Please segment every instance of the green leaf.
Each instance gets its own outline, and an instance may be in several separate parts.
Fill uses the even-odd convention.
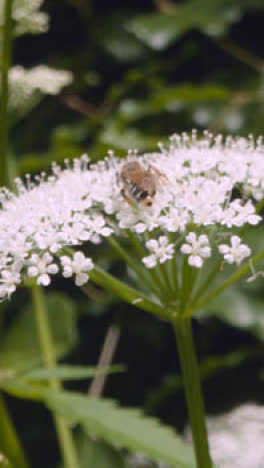
[[[175,112],[180,111],[186,107],[190,107],[192,108],[200,104],[204,105],[207,104],[226,103],[230,98],[233,92],[224,86],[212,83],[205,83],[200,86],[189,83],[185,83],[180,85],[168,87],[168,86],[158,90],[146,100],[124,99],[121,104],[119,110],[120,115],[127,120],[132,120],[159,113],[165,112]]]
[[[100,22],[96,27],[95,33],[97,42],[113,57],[120,62],[131,62],[140,59],[146,55],[147,48],[135,36],[135,35],[128,32],[123,25],[127,19],[127,15],[124,15],[122,11],[118,10],[118,12],[104,18]]]
[[[90,438],[85,434],[82,433],[77,441],[77,446],[81,468],[89,468],[93,467],[100,468],[125,468],[125,463],[119,451],[115,449],[108,444],[103,441]]]
[[[157,141],[159,141],[159,136],[157,135],[154,137],[147,135],[139,130],[133,127],[129,127],[125,128],[116,121],[110,121],[104,125],[104,130],[100,133],[99,142],[114,148],[123,149],[127,151],[127,148],[142,150],[143,151],[147,149],[156,148],[157,144]]]
[[[108,367],[98,369],[97,367],[78,366],[62,365],[52,369],[42,368],[33,370],[23,374],[23,378],[31,382],[43,380],[57,379],[58,380],[76,380],[90,378],[96,376],[119,372],[123,371],[123,367],[120,365],[115,365]]]
[[[139,39],[150,47],[157,50],[161,50],[169,45],[172,41],[177,39],[187,30],[189,25],[180,22],[176,23],[176,18],[175,14],[170,14],[155,13],[151,14],[138,16],[128,22],[127,29],[134,33]]]
[[[42,386],[35,384],[32,385],[23,381],[24,380],[17,378],[12,379],[8,379],[0,381],[0,388],[5,392],[17,398],[26,399],[37,401],[41,401],[43,388],[47,388],[47,386]]]
[[[34,312],[30,305],[23,310],[10,326],[0,345],[0,370],[14,370],[17,372],[24,372],[42,363],[42,357],[35,323]],[[52,332],[56,357],[60,358],[68,353],[74,346],[77,340],[76,318],[75,307],[73,302],[62,294],[51,294],[47,295],[48,314]]]
[[[240,19],[241,11],[241,7],[238,1],[218,0],[191,0],[180,5],[172,7],[165,13],[156,13],[140,15],[128,22],[127,26],[128,30],[134,33],[143,42],[153,49],[157,50],[161,50],[165,48],[173,42],[181,38],[183,34],[192,29],[197,29],[211,35],[219,35],[224,34],[229,25]]]
[[[22,448],[20,443],[14,426],[12,420],[11,420],[3,397],[0,394],[0,422],[1,420],[0,429],[0,468],[7,468],[11,467],[11,463],[12,461],[12,466],[22,468],[29,468]],[[7,457],[10,461],[10,464],[7,459]],[[5,457],[1,454],[4,453]]]
[[[113,400],[99,399],[81,395],[71,392],[58,392],[46,389],[43,393],[44,400],[50,409],[57,412],[67,419],[80,423],[87,434],[99,437],[116,447],[123,447],[134,452],[139,452],[154,460],[163,461],[177,467],[194,467],[195,463],[192,448],[183,442],[179,436],[170,428],[163,425],[156,419],[145,416],[140,410],[136,409],[120,408]]]

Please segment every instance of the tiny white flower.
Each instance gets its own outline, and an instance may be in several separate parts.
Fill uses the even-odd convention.
[[[1,274],[0,283],[0,297],[1,299],[5,297],[5,296],[9,297],[16,289],[17,285],[21,282],[21,277],[19,271],[16,270],[16,268],[13,268],[12,271],[8,270],[3,270]]]
[[[47,230],[46,230],[39,232],[38,231],[34,237],[34,239],[38,248],[42,250],[50,250],[51,253],[55,253],[61,248],[61,244],[65,244],[66,240],[67,240],[65,234],[61,232],[57,232],[51,229]]]
[[[235,235],[231,237],[231,247],[227,244],[223,244],[219,245],[219,252],[224,255],[224,259],[230,264],[236,263],[238,265],[246,258],[251,254],[251,250],[246,244],[242,244],[241,242],[241,238],[240,237]]]
[[[79,251],[73,254],[73,259],[68,256],[62,256],[60,259],[63,269],[62,273],[64,277],[68,278],[75,274],[75,284],[78,286],[82,286],[88,281],[89,277],[87,273],[89,271],[93,268],[93,263],[91,259],[86,257],[82,252]]]
[[[150,268],[156,267],[157,263],[163,263],[172,258],[174,253],[174,248],[173,244],[169,244],[167,236],[159,236],[158,240],[152,239],[146,242],[146,247],[153,253],[148,256],[143,258],[142,260],[147,267]]]
[[[192,232],[186,236],[187,243],[183,244],[181,248],[181,252],[189,256],[188,261],[189,265],[197,268],[201,268],[205,259],[211,256],[211,248],[209,245],[208,235],[201,235],[197,237],[196,233]]]
[[[39,285],[48,286],[51,281],[50,275],[58,273],[59,270],[57,265],[53,263],[53,258],[48,252],[44,252],[43,256],[37,254],[33,254],[29,260],[28,275],[30,277],[37,277],[37,284]]]

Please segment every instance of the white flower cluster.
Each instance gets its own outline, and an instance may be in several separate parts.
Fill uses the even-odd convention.
[[[214,463],[220,468],[246,468],[250,467],[259,468],[263,467],[264,453],[264,446],[263,442],[264,432],[264,407],[252,403],[248,403],[231,411],[230,413],[220,416],[209,418],[208,422],[210,450]]]
[[[43,4],[45,0],[14,0],[12,8],[12,18],[15,23],[15,31],[16,35],[20,35],[28,33],[35,34],[46,32],[48,30],[49,22],[49,18],[47,14],[41,11],[39,11]],[[4,24],[3,23],[3,16],[4,0],[0,0],[0,25]]]
[[[201,268],[203,264],[204,259],[210,257],[211,253],[211,249],[209,243],[208,236],[204,234],[197,237],[197,236],[194,232],[190,232],[186,237],[186,240],[188,243],[183,244],[181,248],[181,252],[185,254],[189,255],[188,260],[189,265],[197,268]]]
[[[160,152],[140,155],[130,151],[126,159],[117,158],[112,154],[103,161],[91,165],[86,155],[63,168],[54,165],[50,177],[41,176],[34,182],[28,178],[25,184],[17,180],[17,195],[3,189],[0,193],[0,202],[2,206],[0,213],[0,294],[2,298],[11,294],[22,280],[34,276],[40,284],[48,284],[52,275],[60,270],[66,278],[74,274],[76,283],[81,286],[88,278],[88,273],[93,265],[91,259],[84,258],[80,251],[73,257],[65,252],[65,246],[77,246],[87,242],[97,244],[106,236],[113,234],[127,237],[127,230],[133,231],[146,253],[142,262],[149,268],[154,268],[159,263],[164,263],[175,255],[186,256],[191,267],[200,268],[211,255],[217,255],[228,263],[238,265],[252,253],[239,236],[239,228],[248,225],[257,225],[262,219],[255,211],[254,199],[261,200],[264,196],[264,147],[260,139],[256,143],[251,139],[213,137],[207,133],[200,140],[194,132],[190,137],[185,134],[172,136],[168,149],[161,148]],[[132,202],[124,196],[124,180],[120,176],[126,163],[138,161],[145,174],[153,174],[156,190],[150,206],[138,201]],[[136,182],[125,188],[141,194],[143,189]],[[224,243],[222,235],[212,235],[212,231],[224,234]]]
[[[46,94],[55,95],[59,93],[62,88],[70,84],[74,78],[70,71],[53,69],[44,65],[39,65],[30,69],[26,69],[21,66],[15,66],[10,69],[9,74],[10,93],[9,102],[9,106],[12,113],[24,113],[32,108],[38,102],[42,95]]]
[[[174,253],[174,244],[169,244],[168,240],[166,236],[159,236],[158,240],[152,239],[146,242],[146,246],[152,253],[151,255],[147,256],[142,259],[145,265],[149,268],[153,268],[159,263],[163,263],[172,258]]]

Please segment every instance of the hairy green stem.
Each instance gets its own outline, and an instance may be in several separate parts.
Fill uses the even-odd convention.
[[[2,34],[2,43],[1,66],[1,113],[0,111],[1,119],[0,126],[1,144],[0,153],[1,151],[0,164],[0,185],[4,185],[9,183],[8,144],[8,130],[9,126],[8,105],[9,90],[8,83],[8,76],[11,60],[12,38],[12,8],[13,0],[5,0],[3,10],[4,16],[4,20]]]
[[[204,405],[203,400],[200,383],[200,378],[199,367],[196,355],[192,335],[191,318],[179,317],[173,322],[177,344],[181,366],[189,416],[192,433],[192,437],[196,456],[197,468],[212,468],[212,463],[209,452],[208,438],[206,426]]]
[[[29,466],[26,460],[24,452],[19,442],[15,428],[9,416],[4,399],[0,394],[0,422],[1,420],[0,429],[0,452],[6,455],[12,465],[18,468],[28,468]]]
[[[44,361],[47,368],[51,369],[56,367],[56,359],[53,346],[51,332],[48,319],[44,295],[41,287],[34,285],[31,290],[33,303],[40,344]],[[68,426],[66,421],[62,417],[58,416],[54,413],[53,415],[57,433],[60,444],[63,459],[65,467],[70,468],[79,468],[79,463],[71,430]],[[51,379],[50,386],[55,390],[60,390],[61,386],[60,382]]]

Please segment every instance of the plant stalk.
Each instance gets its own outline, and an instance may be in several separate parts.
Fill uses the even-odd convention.
[[[41,287],[34,285],[32,288],[32,297],[37,327],[39,335],[39,339],[43,357],[45,364],[48,369],[56,368],[56,359],[52,341],[52,337],[47,314],[44,295]],[[54,413],[53,416],[60,445],[65,468],[79,468],[79,463],[71,430],[64,419]],[[60,382],[51,379],[50,386],[55,390],[60,390],[61,386]]]
[[[19,442],[15,428],[9,416],[4,399],[0,394],[0,419],[1,423],[0,428],[0,451],[5,454],[11,463],[18,468],[28,468],[29,466],[26,460],[24,452]]]
[[[208,438],[206,426],[204,404],[201,389],[199,367],[193,341],[191,323],[191,318],[179,317],[173,321],[179,355],[181,366],[189,416],[192,433],[192,437],[196,456],[197,468],[212,468],[212,463],[209,451]]]
[[[12,38],[12,8],[13,0],[5,0],[3,9],[4,17],[2,36],[1,72],[1,114],[0,130],[1,142],[0,173],[0,185],[4,185],[9,183],[9,175],[8,152],[8,130],[9,126],[8,105],[9,90],[8,81],[8,74],[11,62]]]
[[[204,297],[200,298],[196,303],[192,303],[184,313],[187,316],[191,316],[195,312],[207,306],[208,302],[209,303],[227,289],[240,280],[240,279],[251,271],[252,266],[255,267],[259,262],[264,260],[264,251],[260,251],[254,255],[251,259],[251,261],[246,263],[239,268],[222,283]]]

